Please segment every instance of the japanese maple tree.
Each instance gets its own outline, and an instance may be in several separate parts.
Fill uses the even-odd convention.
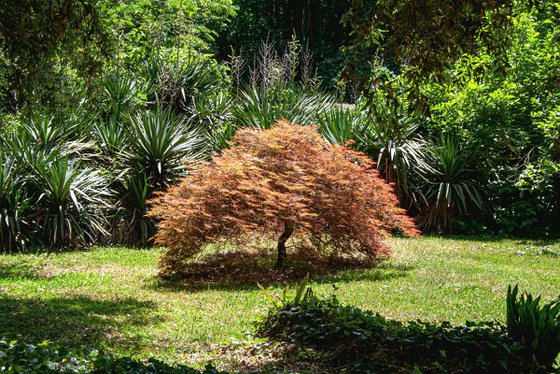
[[[373,257],[389,253],[385,237],[396,231],[409,236],[419,235],[414,223],[398,205],[392,187],[379,177],[372,161],[365,155],[340,145],[332,145],[323,139],[314,126],[302,126],[283,120],[268,130],[242,129],[235,134],[228,148],[210,162],[152,201],[153,207],[149,214],[159,220],[155,244],[169,248],[160,263],[164,274],[180,274],[187,261],[207,244],[242,239],[248,234],[271,235],[277,238],[277,266],[283,266],[286,256],[286,242],[291,236],[300,250],[327,250],[331,253],[361,252]]]

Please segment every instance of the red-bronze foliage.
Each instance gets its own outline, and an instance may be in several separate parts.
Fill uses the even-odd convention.
[[[399,208],[392,187],[381,179],[371,160],[365,155],[343,146],[332,145],[323,139],[313,126],[301,126],[284,120],[267,130],[240,129],[235,135],[228,148],[206,165],[152,201],[153,207],[149,214],[159,220],[155,244],[169,248],[161,263],[163,274],[179,274],[189,259],[207,244],[238,239],[255,232],[262,234],[279,235],[277,265],[282,267],[286,254],[285,241],[293,235],[300,247],[309,250],[325,249],[332,253],[361,252],[373,257],[389,253],[384,238],[391,232],[398,231],[404,235],[415,236],[419,233],[411,219]]]

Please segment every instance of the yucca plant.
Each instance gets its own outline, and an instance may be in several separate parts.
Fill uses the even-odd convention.
[[[421,228],[432,231],[445,232],[451,230],[452,219],[468,213],[474,208],[485,211],[487,206],[479,181],[475,177],[476,172],[468,168],[467,156],[457,140],[451,136],[444,136],[433,147],[433,167],[435,171],[429,175],[424,186],[424,193],[426,206],[422,209],[418,217],[417,222]]]
[[[148,206],[147,201],[150,195],[151,189],[144,173],[139,173],[126,176],[122,182],[118,184],[118,190],[119,198],[117,204],[118,209],[117,216],[117,222],[112,231],[113,235],[112,240],[118,243],[130,245],[145,246],[148,244],[148,240],[155,232],[155,226],[153,220],[145,216]]]
[[[523,293],[518,297],[518,285],[513,287],[509,286],[506,299],[507,307],[507,325],[508,335],[512,338],[521,342],[527,349],[531,357],[529,357],[533,364],[533,368],[532,372],[540,372],[547,373],[552,371],[553,364],[560,353],[560,297],[556,300],[540,306],[541,296],[534,298],[528,293]]]
[[[11,251],[25,249],[28,242],[27,233],[25,230],[27,226],[26,215],[28,212],[29,202],[24,190],[21,185],[22,181],[22,176],[18,175],[14,157],[6,156],[0,146],[0,159],[2,163],[0,169],[0,251]]]
[[[126,148],[127,142],[127,135],[125,130],[123,127],[115,117],[111,117],[108,121],[99,123],[94,126],[93,133],[93,137],[96,141],[98,147],[102,154],[111,157],[117,157],[120,152]]]
[[[334,106],[335,100],[334,95],[319,91],[314,91],[310,89],[296,85],[288,86],[283,86],[279,85],[274,87],[246,86],[238,92],[235,100],[235,104],[232,110],[238,126],[266,129],[273,125],[278,120],[284,118],[290,121],[299,123],[303,125],[308,125],[316,122],[321,114],[326,112]]]
[[[153,189],[164,189],[185,173],[187,162],[202,159],[203,151],[202,137],[199,130],[191,126],[183,115],[176,115],[169,110],[157,109],[159,110],[142,112],[131,118],[127,131],[127,137],[128,147],[124,157],[129,167],[136,173],[144,173]]]
[[[422,196],[419,187],[425,175],[434,171],[428,162],[431,151],[428,143],[419,133],[420,119],[407,113],[400,103],[394,103],[390,105],[384,105],[384,102],[380,102],[375,105],[374,115],[369,115],[362,120],[362,124],[355,133],[356,144],[359,149],[369,155],[377,161],[377,168],[387,182],[393,183],[401,206],[415,209],[421,204]]]
[[[148,240],[155,232],[153,220],[144,216],[147,210],[147,203],[155,191],[160,191],[165,189],[186,173],[188,164],[203,158],[203,137],[196,123],[190,123],[185,116],[174,114],[171,110],[157,109],[156,110],[139,112],[123,124],[111,121],[98,127],[96,131],[101,147],[112,162],[111,168],[114,176],[112,186],[116,195],[114,213],[112,219],[112,241],[122,244],[144,246],[148,244]]]
[[[195,96],[205,94],[215,90],[219,87],[225,76],[217,77],[224,74],[217,66],[213,66],[210,62],[202,57],[193,57],[185,60],[170,62],[160,59],[151,60],[144,65],[142,70],[145,81],[145,89],[147,101],[153,105],[158,106],[164,105],[177,114],[182,113],[188,113],[190,107]]]
[[[64,248],[92,242],[106,234],[106,223],[104,213],[109,205],[110,192],[108,188],[108,180],[99,170],[95,170],[89,167],[82,168],[78,161],[74,161],[60,154],[56,154],[46,158],[35,159],[32,165],[33,174],[29,182],[34,197],[32,217],[35,227],[35,231],[44,244],[52,248]]]
[[[22,122],[22,125],[17,128],[16,136],[20,141],[24,141],[34,146],[34,148],[45,149],[50,149],[59,145],[65,139],[65,132],[63,127],[55,123],[53,117],[42,115],[34,115],[36,116]]]
[[[106,110],[113,116],[116,114],[120,114],[133,105],[138,93],[138,86],[136,81],[132,77],[117,73],[106,76],[102,84],[104,95],[104,102]]]
[[[340,105],[333,108],[333,109],[320,114],[317,119],[318,129],[325,139],[334,144],[345,144],[350,141],[356,141],[357,138],[360,138],[360,134],[364,118],[353,108]],[[360,148],[360,144],[353,143],[355,148]]]
[[[78,121],[74,118],[69,118],[64,120],[58,121],[53,117],[40,114],[36,114],[22,120],[12,133],[2,139],[3,147],[7,150],[18,160],[20,168],[29,169],[29,165],[36,159],[48,157],[59,153],[74,158],[88,159],[95,158],[95,144],[87,138],[90,132],[89,125],[86,120]]]
[[[192,112],[189,118],[189,122],[196,127],[201,129],[205,136],[205,141],[207,148],[211,151],[217,152],[226,147],[228,142],[232,137],[235,130],[233,115],[231,109],[233,101],[227,93],[222,91],[214,95],[199,95],[194,98],[193,105],[191,109]]]

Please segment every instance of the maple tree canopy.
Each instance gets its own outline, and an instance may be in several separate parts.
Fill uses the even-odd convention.
[[[207,244],[223,241],[237,240],[249,234],[270,235],[278,239],[278,265],[282,267],[286,253],[285,241],[291,236],[299,250],[327,250],[331,253],[344,253],[361,252],[373,257],[389,253],[384,238],[392,232],[397,231],[404,235],[415,236],[419,234],[412,221],[399,206],[391,186],[381,179],[371,160],[365,155],[340,145],[332,145],[322,138],[314,126],[302,126],[282,120],[268,130],[240,129],[233,138],[228,149],[223,150],[221,155],[213,157],[211,162],[152,200],[153,207],[149,214],[159,220],[155,244],[169,248],[161,262],[163,274],[180,274],[188,260]]]

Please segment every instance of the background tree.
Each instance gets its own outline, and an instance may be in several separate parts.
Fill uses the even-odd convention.
[[[498,56],[502,56],[508,41],[507,29],[512,23],[511,13],[515,4],[513,0],[504,1],[481,1],[483,0],[445,2],[429,0],[421,2],[397,0],[383,1],[373,0],[353,1],[350,10],[344,17],[344,22],[352,26],[353,45],[371,45],[377,47],[381,57],[386,61],[390,61],[397,66],[403,65],[408,67],[408,74],[415,78],[437,77],[464,53],[473,53],[478,46],[477,41],[483,43]]]
[[[52,1],[30,0],[2,0],[0,4],[0,102],[4,111],[17,112],[25,103],[50,104],[60,95],[63,86],[75,86],[72,78],[88,78],[99,72],[103,58],[107,58],[107,31],[100,12],[100,0],[74,0]]]
[[[222,34],[218,42],[221,59],[225,59],[232,53],[232,49],[251,64],[258,54],[261,43],[267,41],[274,44],[278,52],[282,52],[287,47],[287,43],[295,36],[313,57],[316,64],[317,72],[326,87],[332,86],[333,80],[342,68],[344,63],[344,55],[340,53],[340,49],[349,39],[350,28],[341,24],[341,18],[349,10],[349,2],[336,0],[234,0],[234,4],[238,7],[237,15],[232,21],[230,25]]]
[[[296,237],[301,250],[328,251],[335,254],[358,252],[374,257],[389,252],[383,239],[388,233],[396,231],[413,236],[419,234],[412,222],[397,205],[397,200],[391,187],[379,177],[370,159],[365,155],[342,146],[331,145],[311,126],[302,126],[282,121],[268,130],[240,129],[231,141],[231,147],[212,159],[212,163],[199,170],[155,199],[150,215],[159,219],[155,243],[170,248],[161,261],[164,275],[180,273],[187,261],[207,244],[220,241],[243,240],[245,235],[257,232],[275,237],[279,234],[277,266],[283,266],[286,255],[286,241],[292,236]]]

